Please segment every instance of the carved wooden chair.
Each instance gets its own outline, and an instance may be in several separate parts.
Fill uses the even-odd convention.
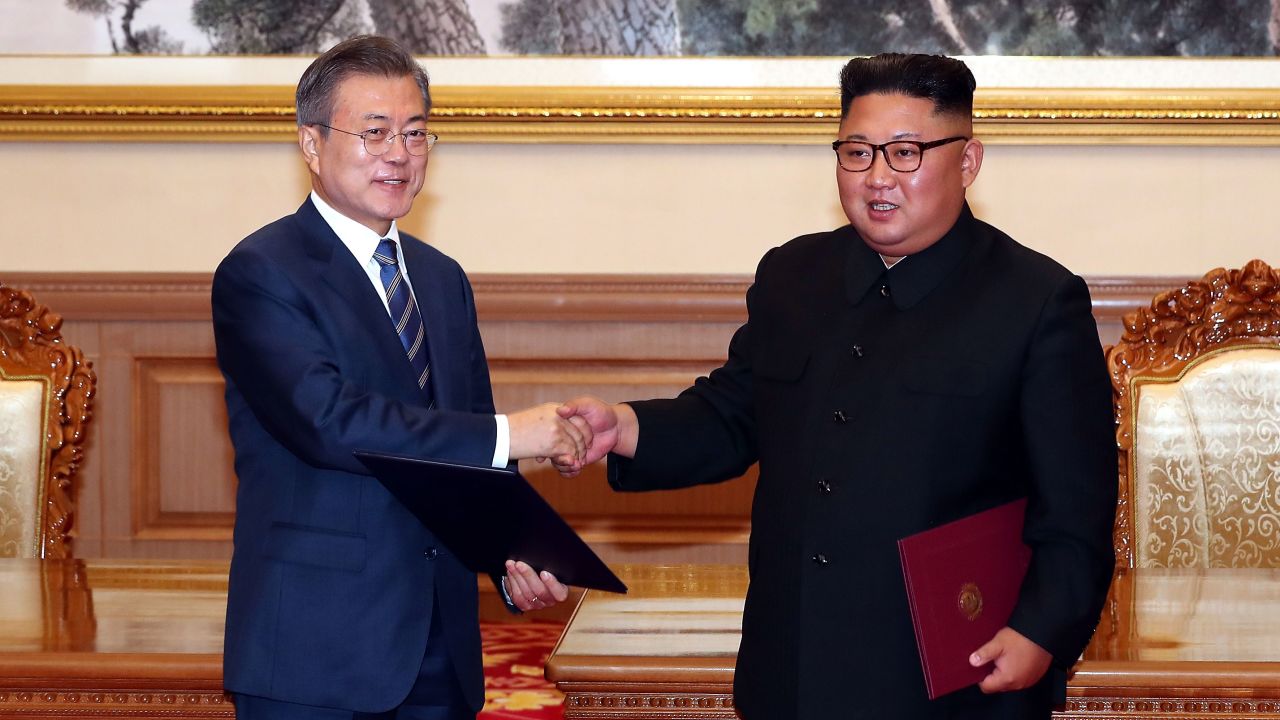
[[[1112,382],[1119,452],[1119,503],[1115,528],[1117,564],[1122,567],[1280,567],[1280,272],[1258,259],[1237,270],[1214,269],[1202,278],[1156,296],[1149,306],[1126,316],[1121,340],[1106,351]]]
[[[65,344],[60,333],[62,318],[34,300],[30,294],[0,284],[0,557],[66,557],[70,555],[68,535],[73,519],[72,478],[79,464],[95,383],[94,371],[80,350]]]

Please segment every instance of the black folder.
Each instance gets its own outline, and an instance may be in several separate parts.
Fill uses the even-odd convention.
[[[518,472],[504,468],[485,467],[359,450],[353,453],[387,489],[417,517],[468,569],[481,574],[504,574],[506,559],[521,560],[538,570],[547,570],[567,585],[625,593],[626,586]]]

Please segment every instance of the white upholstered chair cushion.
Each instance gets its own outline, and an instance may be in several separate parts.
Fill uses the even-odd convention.
[[[36,380],[13,380],[0,375],[0,557],[39,557],[40,524],[42,520],[43,490],[46,474],[45,407],[46,383]]]
[[[1247,347],[1222,350],[1205,356],[1174,381],[1135,381],[1137,407],[1130,472],[1133,479],[1134,559],[1137,567],[1280,567],[1280,347]]]

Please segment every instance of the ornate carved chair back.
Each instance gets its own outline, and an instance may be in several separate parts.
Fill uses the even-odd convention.
[[[27,293],[0,284],[0,557],[70,557],[68,533],[72,526],[74,508],[72,480],[80,460],[95,382],[94,371],[80,350],[64,343],[60,331],[62,319]]]
[[[1237,270],[1214,269],[1202,278],[1156,296],[1150,305],[1126,316],[1121,341],[1106,350],[1112,381],[1119,453],[1119,501],[1114,538],[1120,567],[1280,567],[1280,272],[1258,259]]]

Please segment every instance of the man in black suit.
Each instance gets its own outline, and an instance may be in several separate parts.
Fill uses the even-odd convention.
[[[590,433],[558,416],[552,403],[504,416],[496,415],[471,289],[462,268],[443,254],[396,228],[423,184],[428,156],[436,137],[426,129],[430,102],[427,75],[408,53],[384,37],[360,37],[338,44],[306,69],[297,89],[299,147],[311,174],[312,194],[295,213],[254,232],[235,247],[214,273],[212,300],[218,362],[226,380],[226,399],[239,483],[226,624],[225,687],[234,694],[238,718],[408,718],[419,720],[473,719],[483,700],[476,578],[351,455],[357,448],[501,467],[518,458],[545,456],[572,467],[584,452]],[[496,579],[513,609],[530,611],[565,599],[568,590],[550,575],[510,562],[505,576]]]
[[[1065,673],[1087,644],[1098,618],[1114,565],[1110,534],[1117,497],[1109,386],[1086,285],[1079,277],[972,216],[964,196],[982,166],[983,148],[972,132],[973,75],[961,61],[935,56],[889,54],[849,61],[841,75],[843,117],[835,146],[838,193],[851,225],[794,240],[765,254],[747,297],[749,319],[733,336],[725,364],[674,399],[610,405],[589,397],[569,401],[560,413],[585,417],[595,433],[588,463],[611,449],[608,480],[618,490],[673,488],[727,480],[759,461],[749,552],[750,576],[735,683],[736,706],[746,720],[861,718],[1046,718],[1065,690]],[[898,539],[1022,496],[1029,497],[1024,536],[1034,553],[1014,614],[1006,626],[967,659],[991,669],[980,685],[931,701],[926,696],[896,545]]]

